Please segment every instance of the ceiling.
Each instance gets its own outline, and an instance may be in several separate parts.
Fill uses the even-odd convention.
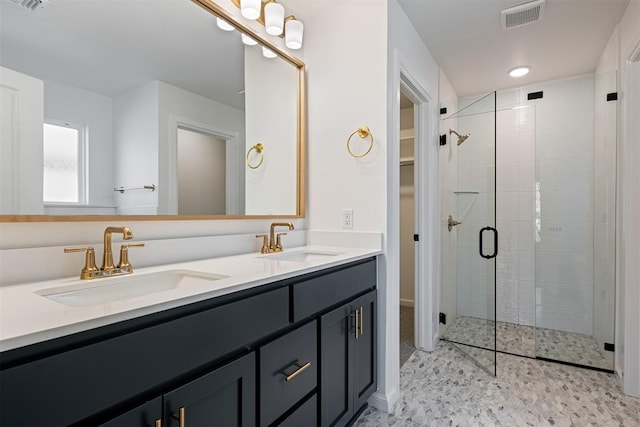
[[[495,90],[521,86],[532,83],[593,72],[602,53],[617,23],[621,20],[629,0],[547,0],[543,20],[506,31],[501,29],[500,10],[526,3],[526,0],[398,0],[430,52],[460,96],[478,95]],[[531,71],[527,76],[517,79],[508,76],[508,71],[519,65],[531,65]]]

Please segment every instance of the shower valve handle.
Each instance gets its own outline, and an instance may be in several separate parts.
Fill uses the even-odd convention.
[[[450,214],[447,219],[447,221],[448,231],[452,231],[452,228],[455,226],[462,224],[462,222],[460,221],[454,220],[452,216]]]

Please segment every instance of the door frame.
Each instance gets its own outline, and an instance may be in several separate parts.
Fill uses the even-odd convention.
[[[399,247],[400,163],[399,146],[400,108],[399,101],[401,84],[407,84],[419,98],[414,104],[416,119],[414,124],[415,132],[414,138],[415,144],[424,147],[415,161],[421,169],[419,191],[416,195],[421,211],[416,223],[422,237],[418,243],[416,263],[420,270],[416,295],[416,317],[423,320],[416,329],[417,343],[421,349],[429,351],[434,349],[437,341],[437,320],[436,312],[440,272],[439,259],[440,232],[439,227],[439,175],[437,137],[437,92],[425,85],[419,77],[423,74],[415,72],[396,47],[393,52],[393,61],[389,71],[389,87],[387,101],[388,112],[387,141],[393,142],[387,145],[387,217],[386,222],[387,234],[385,256],[381,261],[380,272],[384,277],[379,299],[378,384],[378,390],[368,401],[376,408],[388,411],[397,399],[399,391],[399,276]]]

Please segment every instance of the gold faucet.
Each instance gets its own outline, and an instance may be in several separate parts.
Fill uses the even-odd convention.
[[[133,234],[131,230],[127,227],[116,227],[110,226],[105,229],[104,234],[104,242],[103,261],[100,270],[106,274],[109,274],[116,270],[113,259],[111,237],[112,233],[119,233],[123,234],[123,240],[130,240],[133,238]]]
[[[279,233],[274,238],[274,233],[275,227],[288,227],[289,231],[294,229],[294,225],[291,223],[282,222],[282,223],[275,222],[270,225],[269,239],[268,242],[268,246],[266,245],[267,241],[266,235],[258,235],[255,237],[261,237],[264,239],[263,244],[261,251],[262,253],[266,253],[281,252],[283,249],[281,241],[281,236],[288,234],[286,233]]]
[[[112,247],[112,233],[122,233],[124,240],[130,240],[134,237],[132,231],[127,227],[107,227],[104,232],[104,241],[103,262],[100,269],[97,268],[95,262],[95,252],[93,247],[75,248],[64,248],[65,253],[86,252],[85,261],[85,265],[81,272],[80,278],[84,280],[132,273],[133,269],[128,259],[128,249],[132,247],[143,247],[144,243],[134,244],[122,244],[120,250],[120,259],[118,265],[114,265]]]

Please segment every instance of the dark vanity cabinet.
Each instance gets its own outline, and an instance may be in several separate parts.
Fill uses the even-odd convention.
[[[320,363],[322,367],[321,382],[321,401],[320,426],[343,426],[347,424],[375,390],[376,384],[376,292],[372,291],[351,301],[320,317],[321,343]],[[332,369],[323,369],[329,365]]]
[[[375,330],[376,302],[376,259],[370,258],[296,277],[9,351],[0,354],[0,426],[26,426],[78,425],[178,427],[209,426],[288,426],[345,425],[376,389]]]

